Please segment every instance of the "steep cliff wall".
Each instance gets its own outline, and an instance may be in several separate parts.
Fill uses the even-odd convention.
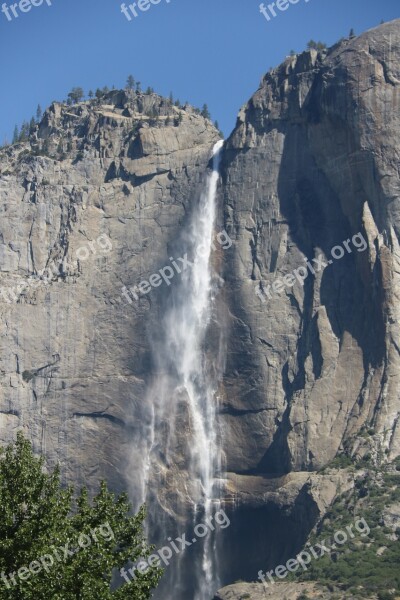
[[[254,543],[247,571],[242,559],[237,577],[256,577],[256,566],[278,565],[278,558],[295,551],[311,522],[317,520],[335,494],[335,484],[316,472],[344,450],[358,457],[370,454],[375,462],[393,459],[400,454],[399,401],[400,338],[399,289],[399,238],[400,21],[391,22],[321,53],[313,50],[288,58],[264,77],[258,90],[240,112],[236,128],[226,143],[223,168],[223,206],[226,228],[235,243],[225,257],[225,306],[222,310],[229,314],[227,364],[223,385],[221,418],[231,498],[235,499],[237,516],[260,498],[273,506],[292,498],[280,512],[295,520],[290,536],[274,536],[268,541],[258,539],[254,525]],[[271,515],[261,515],[257,526],[266,533],[271,532]],[[344,484],[338,472],[336,483]],[[294,470],[298,487],[294,492]]]
[[[13,439],[16,427],[23,426],[38,451],[44,451],[51,463],[60,461],[65,478],[78,484],[87,483],[92,489],[104,476],[115,489],[127,488],[125,476],[136,428],[142,425],[134,420],[135,410],[142,404],[151,370],[147,326],[156,320],[165,284],[136,299],[122,296],[121,288],[135,286],[170,263],[171,244],[182,227],[209,159],[212,146],[220,138],[213,126],[191,108],[179,109],[159,96],[124,92],[111,92],[102,99],[71,106],[54,102],[28,141],[0,151],[0,285],[1,341],[0,434],[2,443]]]
[[[399,251],[399,176],[398,165],[400,28],[398,20],[339,44],[327,53],[308,52],[290,58],[264,78],[258,91],[241,111],[235,131],[228,140],[224,157],[224,203],[227,225],[236,242],[226,269],[228,306],[231,312],[228,363],[225,381],[227,437],[228,470],[239,472],[283,473],[292,470],[316,470],[332,459],[343,445],[365,426],[376,428],[375,442],[393,459],[400,451],[398,367],[399,363],[398,267]],[[315,276],[309,270],[303,286],[296,278],[294,284],[277,286],[278,294],[269,285],[303,266],[307,272],[306,259],[314,266]],[[350,250],[343,249],[344,257],[332,259],[331,249],[348,241]],[[318,270],[318,254],[327,266]]]
[[[345,471],[318,472],[343,450],[357,457],[371,455],[375,465],[400,455],[399,341],[399,150],[400,22],[396,20],[324,52],[310,51],[290,58],[263,78],[259,90],[243,108],[223,153],[219,224],[223,222],[234,243],[230,249],[213,254],[213,264],[225,282],[217,301],[221,322],[212,325],[206,351],[210,364],[223,329],[227,348],[225,374],[219,390],[219,427],[227,476],[223,500],[232,522],[219,546],[222,583],[256,576],[257,571],[292,557],[340,490],[351,489],[355,476]],[[170,264],[200,186],[218,131],[191,108],[179,109],[158,96],[115,91],[96,101],[76,105],[52,104],[27,142],[0,150],[0,316],[0,442],[14,438],[16,427],[24,426],[37,451],[44,451],[51,463],[61,461],[64,479],[94,487],[103,476],[116,489],[127,488],[135,441],[144,437],[146,422],[142,406],[154,372],[151,339],[165,310],[166,284],[141,294],[139,300],[121,293]],[[174,473],[173,484],[164,485],[157,500],[169,514],[187,479],[187,421],[184,417],[177,455],[181,460],[171,468],[164,453],[159,451],[160,477]]]

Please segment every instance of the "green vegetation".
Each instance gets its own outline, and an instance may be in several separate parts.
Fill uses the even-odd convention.
[[[334,458],[331,462],[324,466],[324,467],[320,472],[322,473],[329,469],[343,469],[351,467],[354,467],[355,463],[352,458],[345,454],[340,454]]]
[[[347,591],[361,598],[377,594],[381,600],[393,599],[400,594],[400,528],[395,532],[385,526],[382,517],[385,508],[400,501],[400,459],[377,470],[369,466],[365,473],[355,471],[355,485],[353,489],[339,497],[325,516],[317,532],[310,541],[312,545],[322,540],[333,540],[334,533],[340,530],[346,532],[346,526],[352,525],[359,518],[363,517],[371,530],[368,536],[357,535],[331,553],[312,561],[308,567],[308,571],[295,574],[290,578],[302,581],[315,581]],[[365,468],[366,459],[356,465]]]
[[[131,75],[129,75],[127,79],[126,88],[126,89],[130,90],[134,90],[135,86],[135,80],[133,76]]]
[[[174,126],[177,127],[182,123],[183,119],[183,117],[182,112],[179,112],[178,116],[174,118]]]
[[[216,120],[214,123],[215,128],[217,129],[222,139],[224,136],[224,135],[219,126],[219,122]]]
[[[307,49],[314,49],[320,51],[327,49],[327,45],[325,43],[318,41],[320,42],[315,42],[314,40],[310,40],[307,44]]]
[[[36,119],[32,116],[29,122],[25,121],[24,120],[20,129],[16,124],[15,126],[12,139],[12,144],[28,141],[30,135],[34,133],[36,127],[39,123],[42,117],[42,110],[40,105],[38,105],[36,111]]]
[[[43,115],[42,107],[39,104],[36,111],[36,117],[32,117],[29,121],[24,121],[21,127],[15,126],[12,139],[12,144],[26,142],[30,141],[30,136],[34,135],[33,145],[30,154],[33,156],[37,155],[50,156],[48,146],[48,141],[46,140],[42,143],[36,139],[35,133]],[[105,96],[110,92],[109,87],[105,86],[102,88],[97,88],[95,91],[89,90],[87,97],[91,104],[100,105],[105,101]],[[85,95],[84,90],[80,87],[73,87],[63,102],[68,106],[72,106],[81,102],[85,99]],[[142,91],[141,82],[134,79],[133,75],[128,75],[124,89],[141,95]],[[182,122],[183,118],[182,114],[175,116],[167,114],[165,124],[169,125],[173,119],[174,125],[177,126]],[[211,115],[206,103],[202,109],[197,108],[193,108],[195,114],[200,114],[205,118],[211,120]],[[147,115],[156,121],[161,113],[155,108],[150,108],[145,111]],[[169,104],[178,108],[182,108],[182,102],[178,99],[174,100],[172,91],[169,95]],[[155,94],[154,87],[148,86],[145,92],[146,95],[150,95]],[[60,143],[58,142],[58,157],[67,157],[66,153],[60,150]],[[2,147],[7,147],[10,143],[5,139]],[[187,101],[183,107],[186,110],[189,106]],[[224,136],[220,130],[221,137]]]
[[[13,136],[13,143],[23,142],[28,140],[31,128],[32,128],[32,123],[31,121],[31,126],[27,121],[23,121],[22,125],[20,130],[19,130],[17,125],[15,126]]]
[[[67,100],[67,101],[70,100],[72,104],[77,104],[75,103],[81,102],[84,96],[84,92],[82,88],[80,87],[74,87],[68,95]]]
[[[201,111],[201,115],[205,118],[210,120],[211,119],[211,115],[209,111],[208,106],[207,104],[204,104],[202,109]]]
[[[17,125],[15,125],[12,141],[13,144],[17,143],[19,138],[19,130]]]
[[[2,509],[0,524],[0,600],[89,600],[124,599],[146,600],[150,598],[162,574],[161,568],[152,567],[144,574],[137,573],[136,579],[114,591],[109,590],[113,571],[139,559],[148,557],[152,549],[147,545],[142,527],[146,512],[143,506],[136,516],[130,516],[131,507],[125,494],[117,497],[102,483],[99,492],[90,503],[87,490],[83,489],[75,499],[73,489],[61,487],[59,468],[47,472],[43,459],[34,456],[31,445],[19,432],[16,443],[0,450],[0,501]]]

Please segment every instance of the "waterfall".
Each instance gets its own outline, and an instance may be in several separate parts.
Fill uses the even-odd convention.
[[[211,385],[205,364],[203,349],[204,339],[211,315],[211,275],[210,260],[216,208],[215,202],[219,172],[219,153],[223,142],[219,142],[214,149],[213,158],[213,169],[207,178],[206,189],[202,196],[198,209],[193,215],[190,237],[195,257],[193,269],[183,272],[178,299],[167,316],[167,346],[166,350],[173,361],[179,381],[179,388],[187,394],[192,422],[192,437],[191,466],[193,476],[199,478],[202,495],[205,500],[212,498],[212,489],[218,451],[216,443],[215,420],[215,391]]]
[[[180,388],[187,394],[192,425],[190,467],[189,472],[193,481],[199,483],[195,498],[194,515],[195,520],[199,509],[205,521],[212,515],[214,504],[218,499],[214,489],[216,473],[220,472],[220,460],[216,428],[216,409],[215,390],[206,366],[203,343],[211,317],[212,289],[212,278],[210,261],[216,212],[216,197],[219,174],[220,151],[223,144],[222,140],[215,145],[213,152],[213,169],[207,178],[205,191],[200,200],[198,210],[194,213],[191,228],[192,253],[195,257],[193,269],[183,273],[180,300],[173,307],[167,318],[168,344],[168,351],[174,360]],[[202,568],[204,579],[201,589],[197,591],[194,600],[209,600],[216,575],[213,570],[216,558],[213,554],[212,537],[209,535],[203,547]]]
[[[197,204],[193,207],[190,221],[179,243],[182,257],[186,255],[192,266],[183,270],[173,283],[159,325],[158,340],[154,342],[155,381],[149,394],[147,422],[141,425],[147,439],[147,460],[142,461],[141,483],[150,513],[150,530],[157,531],[157,540],[161,543],[174,533],[192,532],[197,524],[207,522],[219,507],[221,460],[216,422],[217,386],[216,368],[208,358],[205,346],[207,330],[212,322],[215,290],[211,260],[216,213],[216,200],[222,140],[213,148],[212,167],[207,174],[203,191]],[[210,531],[207,537],[187,551],[174,558],[163,579],[162,591],[157,591],[155,598],[181,600],[209,600],[218,586],[218,570],[216,546],[217,531]]]

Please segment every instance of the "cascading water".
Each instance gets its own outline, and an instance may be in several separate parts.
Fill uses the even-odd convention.
[[[213,152],[213,167],[207,175],[205,189],[192,213],[190,223],[180,244],[181,256],[187,256],[192,266],[183,270],[173,283],[165,310],[161,318],[158,343],[154,343],[155,378],[147,405],[147,427],[142,423],[147,439],[146,460],[142,461],[141,484],[150,513],[150,533],[156,531],[153,539],[162,543],[174,530],[180,533],[191,530],[198,524],[207,522],[219,508],[221,461],[216,419],[216,393],[217,381],[215,365],[210,366],[205,347],[206,334],[213,317],[214,289],[211,260],[216,212],[216,198],[219,175],[220,154],[223,142],[216,143]],[[217,533],[215,529],[196,545],[189,557],[182,552],[167,569],[162,589],[156,593],[156,598],[180,600],[209,600],[218,586]],[[188,570],[192,571],[189,584]]]
[[[220,141],[213,149],[213,169],[207,178],[206,188],[191,224],[191,239],[195,257],[193,269],[183,272],[180,300],[167,315],[168,351],[174,360],[181,388],[188,396],[190,417],[192,422],[190,467],[189,472],[194,482],[198,482],[197,498],[195,496],[194,519],[200,510],[205,521],[212,515],[214,504],[218,502],[218,496],[214,487],[219,485],[215,477],[220,471],[220,455],[217,441],[215,388],[207,371],[203,344],[207,329],[211,319],[212,303],[212,279],[210,262],[216,209],[215,203],[219,173],[220,151],[224,142]],[[212,536],[208,536],[203,548],[202,566],[204,581],[201,589],[197,592],[194,600],[208,600],[213,591],[212,587],[217,577],[214,567],[216,559],[212,547]]]

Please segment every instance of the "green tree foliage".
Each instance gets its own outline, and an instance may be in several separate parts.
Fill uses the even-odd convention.
[[[27,141],[29,137],[29,124],[25,119],[22,124],[21,129],[19,136],[19,140],[20,142]]]
[[[126,89],[130,90],[134,90],[135,86],[135,80],[133,76],[131,75],[129,75],[127,79],[126,88]]]
[[[83,98],[84,96],[84,92],[82,88],[80,87],[74,87],[68,95],[68,99],[70,99],[72,103],[76,103],[80,102]]]
[[[17,125],[16,124],[14,130],[13,134],[12,143],[14,144],[18,142],[19,140],[19,129]]]
[[[353,28],[352,27],[349,34],[349,38],[354,38],[355,36],[355,32]]]
[[[0,500],[2,511],[0,526],[0,600],[124,600],[130,598],[137,600],[149,600],[162,574],[161,568],[151,567],[143,574],[138,574],[132,582],[112,591],[110,587],[114,569],[119,569],[130,561],[135,562],[142,557],[147,558],[152,550],[145,541],[142,526],[146,514],[143,506],[136,516],[129,516],[131,508],[126,495],[114,496],[103,482],[99,492],[90,503],[87,492],[84,488],[75,501],[73,488],[61,488],[59,468],[47,473],[43,458],[34,457],[30,443],[19,432],[16,443],[0,450]]]
[[[89,90],[88,95],[89,99],[92,99],[94,95],[92,90]]]
[[[400,527],[396,531],[386,526],[382,516],[387,507],[397,506],[400,501],[400,459],[377,469],[368,465],[368,460],[365,456],[355,466],[355,487],[344,493],[337,498],[318,527],[318,534],[313,534],[310,540],[312,545],[324,539],[331,549],[335,532],[343,531],[348,533],[347,528],[362,516],[368,525],[370,531],[367,536],[356,535],[353,540],[349,534],[346,543],[342,546],[337,545],[334,552],[327,553],[307,565],[307,571],[299,570],[289,579],[308,581],[317,581],[325,585],[338,586],[342,591],[341,597],[347,598],[346,590],[356,590],[358,598],[368,598],[377,597],[383,600],[400,596]],[[383,554],[377,551],[384,548]]]
[[[41,120],[43,112],[41,107],[40,104],[38,104],[36,112],[36,121],[39,122]]]
[[[201,115],[205,118],[207,119],[211,119],[211,115],[208,108],[207,104],[204,104],[202,109],[201,111]]]
[[[216,120],[214,123],[215,128],[217,129],[219,133],[222,138],[224,137],[223,133],[220,128],[219,126],[219,122]]]
[[[183,116],[182,112],[178,112],[180,113],[174,118],[174,126],[177,127],[181,124],[183,120]]]
[[[320,51],[326,49],[327,47],[325,43],[319,41],[319,42],[313,41],[315,40],[310,40],[307,44],[307,49],[314,49]]]

